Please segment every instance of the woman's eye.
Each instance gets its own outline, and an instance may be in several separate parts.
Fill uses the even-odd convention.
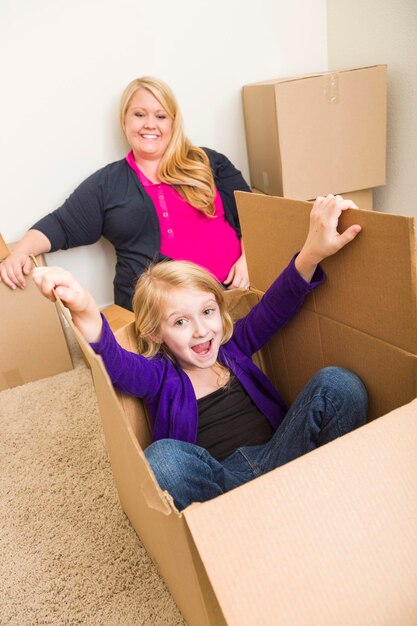
[[[157,118],[163,120],[167,118],[168,117],[164,114],[161,114],[157,116]]]
[[[144,115],[143,113],[137,112],[135,114],[136,117],[143,117]]]

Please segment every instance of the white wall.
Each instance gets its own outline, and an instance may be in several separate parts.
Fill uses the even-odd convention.
[[[1,135],[0,144],[1,203],[0,230],[7,241],[19,239],[34,221],[60,204],[79,182],[104,164],[123,157],[128,151],[117,122],[118,101],[123,88],[132,78],[147,74],[159,76],[169,83],[178,97],[184,116],[187,134],[194,143],[208,146],[223,152],[248,176],[248,171],[240,96],[241,85],[258,80],[327,69],[326,0],[185,0],[70,0],[3,0],[0,4],[0,56],[2,67],[0,110]],[[101,306],[111,301],[114,257],[111,247],[101,242],[93,246],[48,255],[48,263],[64,265],[74,272],[93,293]]]
[[[416,0],[334,0],[328,0],[328,33],[329,69],[384,63],[388,64],[388,122],[387,145],[387,185],[377,189],[374,194],[374,204],[376,209],[380,211],[417,217],[417,195],[415,191],[416,170],[417,132],[417,4]]]

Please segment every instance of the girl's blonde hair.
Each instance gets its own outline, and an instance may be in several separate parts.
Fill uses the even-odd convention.
[[[218,305],[223,326],[223,335],[221,343],[226,343],[231,337],[233,330],[233,323],[226,304],[222,287],[214,277],[205,269],[193,263],[185,261],[164,261],[151,265],[142,274],[137,281],[133,301],[133,309],[135,316],[135,325],[138,337],[138,345],[139,353],[148,358],[155,356],[160,350],[171,356],[164,345],[159,343],[156,338],[159,333],[161,324],[165,311],[167,297],[174,289],[184,289],[205,291],[214,295]]]
[[[216,192],[213,175],[207,155],[201,148],[192,145],[185,135],[181,113],[176,99],[170,87],[161,80],[153,77],[146,76],[132,80],[122,94],[120,105],[120,122],[124,133],[126,116],[133,94],[140,88],[147,89],[158,101],[173,121],[172,136],[159,165],[158,176],[160,180],[175,187],[178,192],[188,203],[211,218],[215,214],[214,200]]]

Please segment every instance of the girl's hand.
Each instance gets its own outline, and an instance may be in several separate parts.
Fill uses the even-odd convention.
[[[102,322],[100,312],[91,294],[78,283],[71,273],[59,267],[37,267],[32,272],[32,276],[35,283],[43,295],[51,301],[56,301],[55,293],[71,312],[74,323],[88,342],[93,342],[98,340],[101,334]]]
[[[310,282],[318,264],[327,257],[333,255],[354,239],[361,230],[361,226],[357,224],[349,227],[342,233],[337,232],[338,221],[342,211],[351,208],[357,208],[355,204],[350,200],[346,200],[339,196],[328,195],[327,197],[318,197],[313,205],[310,216],[310,224],[308,234],[302,249],[296,259],[295,264],[298,271],[307,282]]]

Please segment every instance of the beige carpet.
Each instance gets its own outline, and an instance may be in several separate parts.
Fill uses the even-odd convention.
[[[160,625],[181,626],[185,624],[168,590],[121,509],[112,478],[90,374],[76,347],[72,346],[75,362],[75,370],[0,393],[0,626],[68,625],[77,624],[108,626]]]

